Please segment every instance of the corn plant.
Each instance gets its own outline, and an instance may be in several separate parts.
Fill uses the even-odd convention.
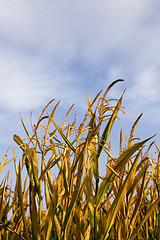
[[[128,138],[123,141],[123,129],[120,134],[119,156],[113,157],[111,141],[109,139],[110,133],[121,110],[125,114],[122,101],[125,90],[119,99],[107,99],[108,93],[116,83],[124,81],[120,79],[111,83],[104,93],[101,90],[92,101],[88,98],[88,109],[81,124],[78,127],[77,115],[75,114],[72,123],[67,123],[67,119],[72,110],[73,104],[59,125],[54,121],[54,116],[59,104],[55,104],[51,113],[48,110],[55,100],[51,100],[44,108],[36,124],[32,123],[32,113],[30,120],[32,130],[32,134],[30,134],[21,116],[20,117],[23,127],[26,133],[26,139],[21,139],[21,137],[15,134],[13,138],[22,151],[22,160],[17,163],[16,156],[9,161],[14,160],[16,179],[15,187],[13,191],[8,185],[8,174],[0,186],[0,239],[24,239],[43,240],[60,239],[58,240],[77,239],[83,240],[92,239],[96,240],[125,239],[129,240],[138,239],[160,239],[159,231],[160,227],[160,156],[158,147],[153,140],[153,136],[142,141],[138,138],[134,138],[134,130],[142,115],[142,113],[134,123]],[[149,156],[150,149],[155,146],[158,156],[156,160]],[[105,171],[104,176],[100,176],[100,164],[104,165]],[[152,141],[144,153],[145,145],[150,141]],[[0,166],[0,172],[5,163],[5,157]],[[8,219],[8,214],[10,210],[12,213],[10,219]]]

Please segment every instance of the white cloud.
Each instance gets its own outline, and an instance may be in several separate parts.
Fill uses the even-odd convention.
[[[125,77],[128,82],[128,90],[133,85],[128,81],[133,81],[134,87],[129,90],[130,97],[139,98],[143,97],[145,103],[156,100],[157,94],[157,89],[151,86],[154,78],[157,84],[158,71],[157,69],[160,62],[159,39],[160,39],[159,28],[159,12],[157,11],[159,2],[155,0],[141,0],[140,2],[123,0],[121,1],[108,1],[104,0],[100,1],[83,0],[79,1],[70,0],[66,1],[48,1],[2,0],[0,3],[0,41],[1,49],[0,66],[0,80],[2,87],[2,93],[0,97],[1,104],[10,109],[15,109],[21,111],[22,108],[31,108],[38,105],[39,106],[51,96],[59,98],[58,96],[63,97],[67,103],[78,101],[86,84],[82,79],[86,79],[82,72],[80,76],[76,77],[70,69],[71,63],[78,60],[87,68],[99,72],[106,69],[103,78],[105,83],[108,76],[107,83],[115,79],[111,75],[112,72],[116,79]],[[81,98],[81,107],[84,103],[84,98]],[[76,82],[81,81],[81,82],[76,89]],[[152,89],[148,97],[148,89]]]
[[[139,73],[135,74],[135,79],[133,80],[132,85],[129,85],[129,87],[126,92],[125,97],[125,104],[127,111],[127,116],[130,118],[137,116],[142,112],[144,113],[144,117],[145,121],[152,123],[154,122],[158,123],[160,118],[159,108],[160,100],[160,84],[159,80],[160,70],[155,68],[154,66],[148,66],[150,67],[144,69]]]
[[[159,79],[160,71],[159,71],[153,67],[149,67],[151,68],[146,69],[140,73],[133,86],[129,91],[128,98],[136,100],[137,97],[137,100],[141,99],[142,103],[144,104],[148,102],[149,100],[150,104],[152,102],[156,102],[158,99],[160,92],[160,84]]]
[[[1,86],[0,103],[1,107],[10,109],[11,110],[18,110],[27,109],[36,105],[41,105],[43,101],[46,97],[46,89],[47,83],[45,83],[45,77],[42,71],[43,67],[40,59],[31,59],[27,56],[23,56],[19,55],[15,52],[11,51],[3,51],[1,48],[0,63],[0,82]]]
[[[5,37],[18,44],[28,45],[39,49],[43,51],[53,52],[66,55],[69,57],[74,57],[78,54],[88,61],[95,61],[99,59],[103,59],[108,52],[113,52],[114,48],[118,50],[122,45],[122,48],[128,44],[127,48],[138,39],[139,32],[143,32],[142,25],[150,10],[151,1],[142,0],[138,5],[135,1],[104,1],[76,1],[70,0],[66,2],[62,1],[48,1],[44,3],[43,1],[26,1],[14,0],[10,1],[5,0],[0,2],[0,31]]]
[[[83,0],[79,1],[71,0],[49,0],[45,1],[41,0],[0,0],[0,104],[0,120],[1,132],[0,143],[7,148],[10,143],[14,133],[20,134],[24,132],[19,120],[18,112],[23,112],[22,116],[26,124],[30,123],[28,113],[33,109],[39,111],[39,107],[43,107],[52,97],[62,101],[61,106],[68,106],[75,102],[78,112],[84,111],[87,101],[87,94],[88,89],[92,100],[101,87],[106,88],[110,82],[118,78],[124,78],[126,83],[120,83],[112,89],[110,97],[120,97],[124,88],[127,88],[122,105],[126,107],[127,116],[126,114],[127,121],[132,123],[141,112],[144,112],[143,119],[147,119],[146,129],[149,123],[153,122],[157,124],[150,124],[150,128],[157,126],[160,118],[159,107],[159,93],[160,85],[159,81],[160,51],[159,45],[160,39],[160,19],[159,10],[160,4],[159,0],[143,0],[139,1],[131,0],[93,0]],[[124,129],[128,128],[126,123]]]
[[[30,110],[33,108],[44,105],[52,98],[63,99],[66,104],[71,104],[71,101],[75,100],[78,89],[77,91],[73,85],[74,79],[65,71],[61,73],[61,68],[54,66],[50,68],[50,62],[47,61],[46,56],[39,56],[21,55],[15,52],[16,51],[1,51],[0,62],[0,82],[1,86],[0,103],[0,107],[6,109],[14,111],[21,111]]]

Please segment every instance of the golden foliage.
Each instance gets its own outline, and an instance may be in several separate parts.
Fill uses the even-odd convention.
[[[23,152],[22,162],[17,167],[16,157],[5,163],[9,148],[0,165],[0,172],[10,161],[14,160],[16,179],[14,192],[8,184],[9,172],[0,185],[0,240],[28,239],[39,240],[46,240],[56,239],[60,240],[75,239],[85,240],[94,239],[109,239],[127,240],[140,239],[160,239],[159,233],[160,223],[160,152],[156,144],[151,143],[146,152],[143,153],[144,145],[153,138],[152,137],[142,141],[134,137],[134,130],[142,115],[139,116],[133,125],[130,133],[128,143],[126,137],[124,149],[123,147],[123,131],[120,132],[120,149],[118,158],[113,158],[111,143],[108,138],[120,111],[124,112],[122,105],[123,93],[119,100],[113,99],[107,99],[107,94],[116,83],[124,81],[120,79],[113,82],[107,89],[101,98],[101,90],[91,103],[88,96],[88,110],[84,117],[83,121],[77,128],[77,116],[74,117],[73,123],[66,123],[68,117],[73,107],[73,104],[59,126],[53,119],[59,104],[59,101],[53,109],[50,115],[47,111],[49,106],[53,103],[54,99],[49,102],[43,110],[36,124],[32,124],[32,113],[31,116],[31,126],[33,133],[30,134],[20,115],[20,119],[28,138],[24,140],[15,134],[13,138]],[[158,152],[157,163],[149,156],[150,148],[155,145]],[[105,168],[104,176],[99,175],[100,162]],[[54,168],[56,168],[56,174],[53,178]],[[110,105],[111,102],[115,104]]]

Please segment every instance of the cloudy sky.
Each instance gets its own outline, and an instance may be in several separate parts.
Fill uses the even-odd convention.
[[[122,117],[120,121],[121,127],[128,130],[141,112],[143,112],[143,117],[137,129],[137,135],[143,139],[157,133],[157,145],[160,138],[160,21],[160,0],[143,0],[139,1],[131,0],[80,0],[49,0],[45,1],[41,0],[0,0],[0,121],[0,157],[2,158],[8,146],[11,146],[11,153],[12,155],[14,145],[12,139],[14,133],[22,134],[23,130],[20,124],[19,115],[20,111],[24,120],[29,126],[29,113],[34,108],[35,116],[40,113],[45,104],[51,99],[61,100],[60,110],[62,115],[70,107],[72,103],[75,103],[75,111],[85,114],[88,90],[92,99],[100,89],[105,89],[114,79],[122,78],[126,81],[115,86],[111,93],[111,97],[119,97],[125,88],[127,88],[122,105],[125,106],[127,115]],[[116,127],[112,134],[117,134]]]

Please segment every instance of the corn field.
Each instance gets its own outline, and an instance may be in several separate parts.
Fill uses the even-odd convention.
[[[4,179],[1,179],[0,186],[0,240],[49,240],[53,239],[57,240],[99,240],[126,240],[143,239],[147,240],[156,239],[160,240],[160,151],[154,140],[154,135],[142,141],[137,137],[134,136],[134,130],[140,119],[142,114],[135,121],[128,136],[123,139],[123,131],[121,128],[117,158],[113,157],[111,142],[109,138],[111,130],[117,120],[119,112],[124,112],[124,107],[122,107],[122,101],[125,90],[119,99],[108,99],[108,93],[114,85],[124,80],[119,79],[110,84],[104,93],[101,90],[91,102],[88,96],[88,109],[81,124],[77,127],[77,115],[73,116],[73,123],[67,123],[68,116],[72,110],[72,106],[59,124],[54,121],[54,116],[59,104],[59,102],[54,105],[53,110],[49,114],[48,109],[54,104],[55,100],[51,100],[44,108],[36,124],[32,123],[32,113],[30,122],[33,133],[29,132],[21,116],[20,118],[26,135],[25,140],[16,134],[12,137],[22,152],[22,159],[18,161],[16,155],[11,159],[6,161],[9,149],[6,153],[0,165],[0,174],[3,168],[7,168],[11,161],[14,161],[15,173],[15,186],[9,185],[9,171]],[[150,156],[150,149],[154,147],[156,159]],[[104,176],[100,176],[100,165],[104,168]],[[56,175],[52,174],[56,171]]]

